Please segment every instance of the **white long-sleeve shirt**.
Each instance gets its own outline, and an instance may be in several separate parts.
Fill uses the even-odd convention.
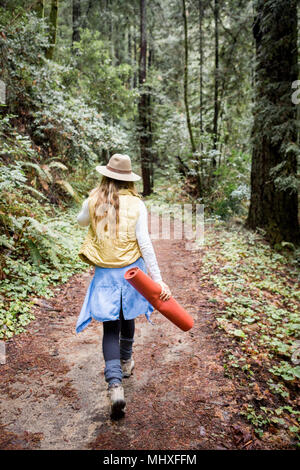
[[[159,268],[154,250],[150,237],[148,229],[148,218],[147,209],[143,201],[140,198],[140,213],[136,225],[135,233],[136,235],[137,241],[148,271],[152,279],[156,282],[162,281],[161,273]],[[81,211],[77,217],[77,221],[80,226],[85,227],[90,224],[90,218],[88,204],[88,198],[83,202]]]

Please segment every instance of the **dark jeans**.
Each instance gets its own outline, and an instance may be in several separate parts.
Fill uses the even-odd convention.
[[[106,382],[108,382],[109,386],[115,383],[122,383],[122,369],[120,360],[127,360],[131,358],[132,352],[132,347],[134,339],[135,325],[134,319],[130,320],[125,320],[123,315],[122,306],[121,308],[119,320],[103,322],[103,340],[102,342],[103,354],[105,362],[105,368],[104,373]]]

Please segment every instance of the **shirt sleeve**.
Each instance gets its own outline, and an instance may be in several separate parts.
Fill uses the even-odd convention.
[[[148,218],[147,209],[143,201],[140,199],[140,214],[136,224],[136,236],[144,261],[152,279],[156,282],[162,281],[161,273],[159,268],[154,250],[150,237],[148,230]]]
[[[89,225],[90,221],[89,209],[88,204],[88,198],[84,200],[81,211],[77,216],[77,221],[80,226],[85,227]]]

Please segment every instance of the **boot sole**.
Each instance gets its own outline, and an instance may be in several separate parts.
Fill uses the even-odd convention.
[[[124,374],[123,372],[123,378],[128,378],[132,375],[133,371],[133,369],[130,373],[126,373]]]
[[[124,411],[126,404],[125,400],[117,400],[111,407],[111,419],[117,420],[122,418],[125,414],[125,411]]]

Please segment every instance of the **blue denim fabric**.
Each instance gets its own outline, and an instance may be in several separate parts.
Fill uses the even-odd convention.
[[[104,376],[105,376],[105,380],[109,385],[109,386],[116,383],[121,383],[122,381],[122,376],[123,376],[121,364],[119,359],[114,359],[112,360],[106,361],[105,365]]]
[[[135,318],[143,313],[150,322],[150,316],[154,308],[140,293],[125,280],[124,275],[127,270],[133,267],[138,267],[146,273],[146,268],[144,260],[141,256],[137,261],[127,266],[120,268],[103,268],[95,265],[95,273],[88,288],[76,326],[76,334],[85,329],[93,318],[98,321],[102,322],[115,320],[119,320],[119,314],[122,303],[123,315],[126,320]]]

